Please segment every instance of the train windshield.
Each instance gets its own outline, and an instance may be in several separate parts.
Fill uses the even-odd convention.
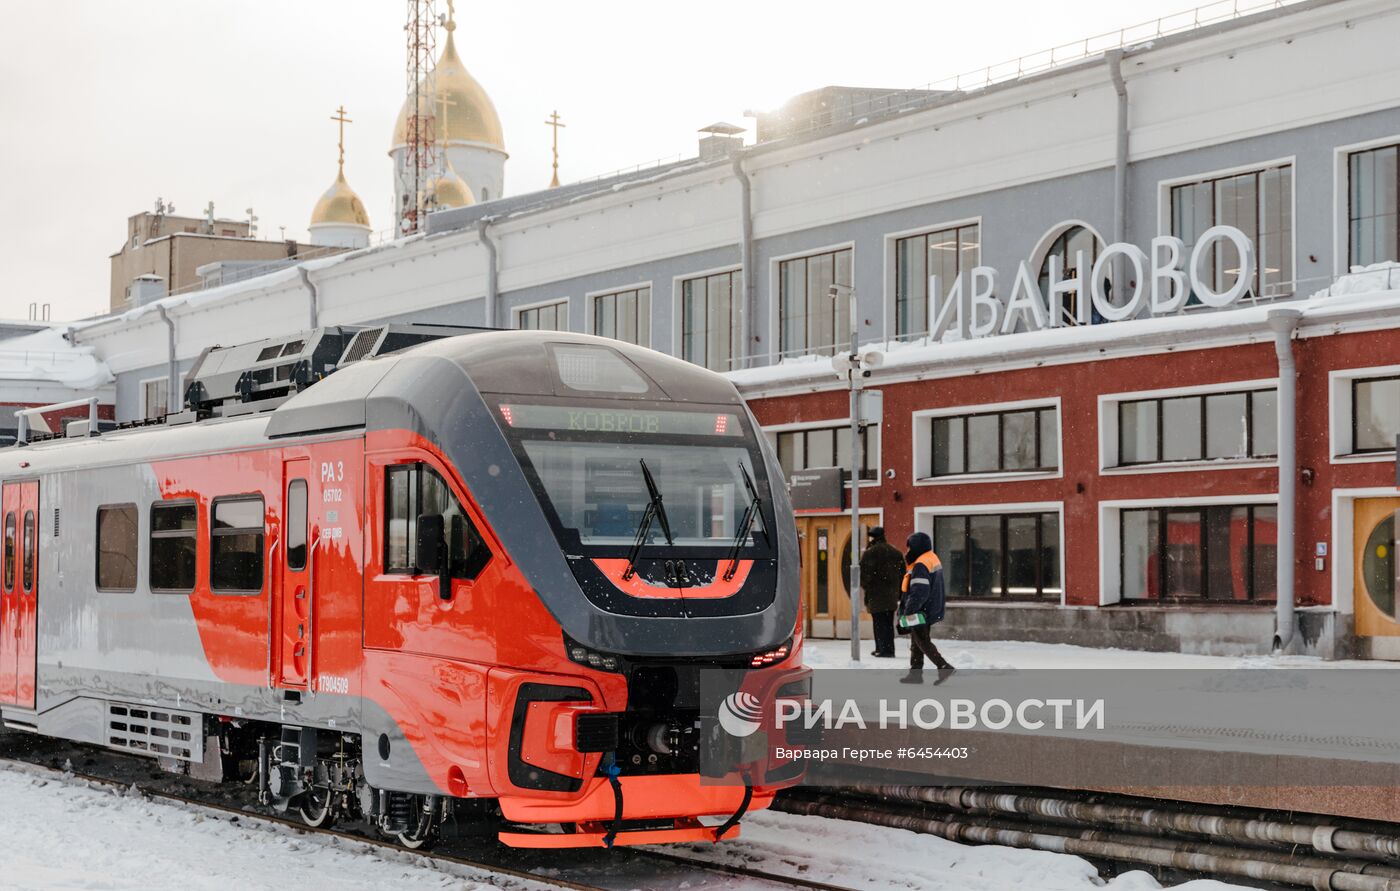
[[[753,499],[744,477],[746,472],[758,487],[761,476],[760,459],[738,415],[732,412],[594,408],[572,406],[501,404],[502,419],[517,440],[538,491],[552,508],[565,544],[613,549],[631,546],[652,501],[642,464],[654,480],[667,522],[653,521],[648,540],[662,543],[667,525],[676,548],[731,547]],[[742,546],[766,542],[761,510]]]

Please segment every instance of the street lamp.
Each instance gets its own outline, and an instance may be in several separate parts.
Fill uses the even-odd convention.
[[[850,613],[850,641],[852,661],[860,661],[860,613],[861,609],[859,516],[860,476],[863,459],[860,433],[862,416],[862,383],[869,370],[883,364],[883,354],[874,350],[861,354],[858,347],[859,323],[856,294],[852,286],[836,283],[829,287],[828,294],[834,305],[844,291],[847,297],[850,327],[850,348],[848,353],[838,353],[832,357],[832,365],[837,374],[847,376],[850,389],[849,405],[851,429],[851,561],[849,569]],[[878,396],[880,391],[874,391],[870,396]]]

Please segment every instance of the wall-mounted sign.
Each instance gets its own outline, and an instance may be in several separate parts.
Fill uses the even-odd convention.
[[[796,471],[788,478],[788,489],[793,508],[795,511],[812,510],[840,511],[844,506],[844,489],[841,468],[831,467]]]
[[[999,299],[999,271],[980,265],[958,276],[944,298],[939,275],[929,277],[931,339],[940,340],[952,329],[966,339],[1022,331],[1091,324],[1093,311],[1111,322],[1146,315],[1159,316],[1179,313],[1191,295],[1208,307],[1229,307],[1250,291],[1254,277],[1254,244],[1240,229],[1229,226],[1214,226],[1201,235],[1188,255],[1183,240],[1169,235],[1152,239],[1149,253],[1130,243],[1113,243],[1104,248],[1091,266],[1086,250],[1075,253],[1073,274],[1067,277],[1061,257],[1051,254],[1048,264],[1048,293],[1042,293],[1037,278],[1026,261],[1019,263],[1008,297]],[[1239,260],[1239,272],[1230,288],[1217,292],[1202,267],[1215,255],[1218,242],[1232,244]],[[1105,286],[1111,269],[1120,261],[1132,286],[1126,295],[1113,294]]]

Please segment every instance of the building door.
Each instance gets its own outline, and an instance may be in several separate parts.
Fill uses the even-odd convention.
[[[1397,605],[1397,563],[1395,559],[1397,516],[1400,511],[1400,498],[1357,499],[1353,505],[1354,589],[1355,626],[1357,635],[1364,637],[1400,637],[1400,609]]]
[[[797,518],[802,568],[801,578],[806,634],[813,638],[849,638],[850,624],[849,568],[852,550],[849,515]],[[862,526],[867,528],[879,524],[876,515],[862,515]],[[862,612],[862,629],[867,635],[870,629],[868,613]]]
[[[314,656],[312,630],[314,615],[313,557],[310,536],[309,509],[310,460],[305,457],[284,461],[284,497],[281,572],[277,590],[278,604],[275,614],[278,626],[273,632],[279,654],[278,687],[305,688],[311,672],[311,660]]]
[[[0,702],[32,709],[35,705],[38,574],[38,481],[5,484],[0,494],[0,513],[3,517],[3,550],[0,554],[0,695]]]

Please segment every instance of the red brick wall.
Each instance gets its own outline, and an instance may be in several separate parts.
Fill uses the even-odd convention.
[[[1098,502],[1106,500],[1270,494],[1277,490],[1277,470],[1266,468],[1099,475],[1098,396],[1106,394],[1275,378],[1278,366],[1271,340],[1256,344],[1058,365],[883,386],[882,470],[894,468],[897,477],[862,491],[862,506],[882,507],[890,540],[898,542],[914,528],[914,510],[921,506],[1063,501],[1067,603],[1094,605],[1099,596]],[[914,486],[912,411],[1057,397],[1061,400],[1063,479]],[[1314,470],[1313,482],[1298,487],[1296,592],[1299,605],[1331,603],[1330,573],[1314,571],[1312,560],[1313,542],[1331,539],[1331,490],[1336,487],[1393,486],[1393,463],[1329,465],[1328,372],[1334,369],[1386,364],[1400,360],[1400,330],[1381,332],[1317,337],[1294,341],[1298,368],[1298,466]],[[761,425],[847,417],[849,393],[843,390],[754,400],[749,404]]]

